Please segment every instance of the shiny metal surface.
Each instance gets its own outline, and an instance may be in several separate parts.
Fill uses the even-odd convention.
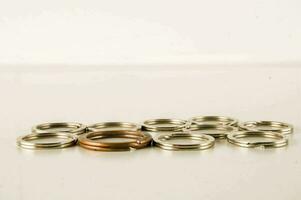
[[[34,133],[19,137],[17,140],[17,145],[23,148],[28,149],[40,149],[59,148],[63,148],[75,145],[77,141],[77,136],[67,133],[62,132],[60,133]],[[49,138],[55,138],[64,139],[63,141],[53,142],[38,142],[34,140],[43,139],[47,139]]]
[[[206,134],[204,135],[209,135],[217,139],[225,139],[228,134],[234,131],[236,131],[239,129],[236,127],[224,125],[210,124],[192,124],[190,127],[185,129],[184,131],[188,132]]]
[[[127,122],[99,122],[101,123],[96,123],[88,126],[87,129],[89,131],[93,131],[110,130],[129,130],[136,131],[141,129],[141,126],[135,123]]]
[[[80,135],[86,132],[86,126],[80,123],[72,122],[55,122],[53,123],[45,123],[37,125],[33,127],[32,128],[32,132],[35,133],[44,133],[55,132],[53,133],[60,132],[66,132],[71,133],[76,135]]]
[[[152,132],[161,131],[182,131],[186,126],[187,122],[186,120],[176,119],[149,119],[151,120],[146,120],[142,125],[142,130],[149,131],[154,131]]]
[[[293,133],[293,126],[290,124],[282,122],[272,121],[248,121],[239,124],[239,128],[243,130],[258,131],[269,131],[284,134],[284,135]]]
[[[164,134],[160,134],[156,135],[153,139],[155,145],[163,149],[168,150],[189,150],[196,149],[201,150],[210,148],[214,146],[215,140],[212,136],[201,134],[181,133],[162,133]],[[198,142],[196,143],[188,144],[186,143],[172,142],[169,140],[176,139],[179,138],[192,140]]]
[[[227,139],[229,143],[242,147],[252,148],[257,147],[264,147],[273,148],[286,146],[288,143],[288,139],[283,135],[279,133],[272,132],[256,131],[238,131],[227,135]],[[239,140],[242,138],[252,138],[255,137],[259,137],[263,139],[264,140],[259,141],[245,140]],[[266,138],[270,139],[274,139],[274,141],[265,141]]]
[[[189,119],[190,125],[195,124],[205,124],[222,125],[237,126],[238,122],[238,120],[234,118],[230,117],[222,116],[197,116]]]
[[[104,131],[90,132],[80,136],[78,140],[79,140],[79,145],[85,148],[94,150],[103,151],[124,151],[134,149],[138,149],[146,147],[150,145],[152,141],[152,139],[151,135],[147,133],[143,133],[140,131],[118,130],[115,130],[111,131]],[[118,142],[113,142],[103,141],[100,139],[107,139],[110,138],[119,138],[130,139],[130,141]]]

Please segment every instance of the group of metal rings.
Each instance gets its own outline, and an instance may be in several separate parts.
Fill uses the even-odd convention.
[[[141,125],[135,123],[123,122],[106,122],[98,123],[87,126],[80,123],[44,123],[33,127],[31,134],[19,137],[17,141],[18,146],[28,149],[59,148],[64,148],[78,144],[82,147],[87,149],[101,151],[124,151],[134,149],[139,149],[153,145],[168,150],[181,150],[196,149],[201,150],[213,147],[216,139],[225,139],[232,144],[243,147],[282,147],[288,145],[288,140],[286,135],[293,132],[293,126],[287,123],[271,121],[251,121],[240,123],[234,118],[219,116],[201,116],[195,117],[188,120],[174,119],[153,119],[144,121]],[[38,140],[49,139],[57,138],[59,141],[44,142]],[[260,140],[255,140],[249,139],[255,137]]]

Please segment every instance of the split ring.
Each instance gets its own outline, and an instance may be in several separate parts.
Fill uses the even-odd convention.
[[[181,131],[186,127],[187,123],[187,121],[186,120],[176,119],[149,119],[151,120],[146,120],[142,125],[142,130],[147,131],[157,132],[164,131]]]
[[[150,134],[146,133],[142,133],[141,131],[119,130],[114,130],[108,131],[104,131],[90,132],[80,136],[78,140],[79,140],[79,145],[85,148],[93,150],[104,151],[124,151],[134,149],[138,149],[146,147],[150,145],[152,141],[152,138]],[[111,142],[101,141],[101,139],[108,139],[108,138],[112,139],[113,138],[120,138],[127,139],[130,141],[120,142]]]
[[[89,131],[96,132],[94,131],[109,130],[128,130],[137,131],[141,129],[141,126],[135,123],[125,122],[100,122],[102,123],[98,123],[90,125],[87,127],[88,133]]]
[[[288,143],[287,137],[286,139],[284,135],[274,132],[253,131],[237,131],[239,132],[234,132],[226,136],[229,143],[242,147],[252,148],[257,147],[266,147],[273,148],[286,146]],[[267,141],[263,140],[261,141],[243,140],[239,140],[242,138],[251,138],[253,137],[259,137],[264,139],[266,138],[270,139],[274,139],[276,141]]]
[[[258,131],[268,131],[273,132],[280,133],[285,135],[293,133],[293,126],[287,123],[280,122],[274,121],[249,121],[239,124],[239,128],[243,129],[241,130]]]
[[[238,122],[238,120],[230,117],[220,116],[195,116],[197,117],[193,117],[189,120],[190,124],[190,125],[195,124],[207,124],[220,125],[237,126]]]
[[[189,132],[191,131],[195,133],[199,133],[212,136],[213,137],[216,139],[225,139],[229,133],[239,130],[238,129],[237,127],[223,125],[209,124],[193,124],[190,126],[191,127],[184,130]]]
[[[182,132],[184,133],[166,133],[160,134],[156,136],[153,138],[154,142],[155,145],[163,149],[168,150],[190,150],[195,149],[202,150],[210,148],[214,146],[215,140],[212,136],[201,134],[196,134],[186,133]],[[186,144],[188,143],[171,142],[172,139],[188,139],[192,141],[196,141],[196,143]]]
[[[53,133],[61,132],[65,132],[70,133],[75,135],[79,135],[85,133],[86,131],[86,126],[80,123],[72,122],[56,122],[52,123],[45,123],[37,125],[33,127],[32,128],[32,132],[35,133],[44,133],[55,132]]]
[[[55,133],[51,132],[49,133],[33,133],[28,135],[22,136],[17,139],[17,145],[23,148],[28,149],[37,149],[56,148],[63,148],[75,145],[77,142],[77,138],[76,136],[69,133],[60,132],[62,133]],[[55,138],[64,139],[64,141],[52,142],[34,142],[35,140],[40,139],[45,139],[48,138]]]

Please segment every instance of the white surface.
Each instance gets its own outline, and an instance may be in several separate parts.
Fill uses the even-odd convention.
[[[50,70],[28,71],[7,70],[0,73],[0,88],[2,92],[0,110],[0,120],[2,127],[0,142],[1,169],[0,174],[0,199],[21,199],[25,200],[54,199],[198,199],[244,199],[248,200],[259,199],[300,199],[301,170],[300,141],[301,107],[300,103],[301,91],[301,67],[271,67],[253,66],[248,68],[229,67],[199,68],[195,67],[175,68],[171,71],[158,68],[121,70],[117,68],[97,69],[78,68],[74,69],[64,68]],[[32,125],[48,121],[77,121],[89,124],[102,121],[117,120],[140,122],[145,119],[156,117],[188,118],[195,115],[206,115],[215,114],[232,116],[244,120],[257,120],[261,119],[285,121],[295,125],[296,131],[287,148],[266,150],[258,149],[245,149],[231,146],[225,142],[220,142],[212,149],[205,151],[183,152],[170,152],[155,148],[144,149],[131,152],[114,153],[89,151],[78,147],[62,150],[40,151],[27,151],[18,149],[15,145],[15,137],[28,133]]]
[[[250,0],[246,1],[234,0],[213,0],[209,1],[201,0],[154,0],[150,1],[132,0],[114,0],[110,1],[100,0],[55,0],[47,1],[29,0],[25,1],[15,0],[6,1],[0,0],[0,64],[28,64],[32,65],[43,64],[97,65],[152,64],[193,64],[224,63],[285,62],[300,62],[301,42],[301,2],[297,0]]]

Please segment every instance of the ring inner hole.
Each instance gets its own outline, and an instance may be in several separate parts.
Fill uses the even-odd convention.
[[[60,131],[64,132],[69,131],[71,131],[80,127],[76,126],[76,125],[52,125],[50,126],[45,126],[39,127],[40,129],[45,130],[49,130],[58,132]]]
[[[176,121],[178,122],[174,121],[151,121],[146,123],[149,125],[152,125],[158,127],[175,127],[185,125],[185,123],[183,123]]]
[[[259,123],[255,124],[251,124],[247,126],[254,127],[255,127],[261,130],[267,130],[265,131],[272,130],[272,131],[275,130],[275,131],[283,128],[284,128],[283,126],[276,124]]]
[[[265,137],[258,135],[249,135],[251,136],[247,135],[249,136],[236,136],[235,138],[240,141],[245,142],[274,142],[279,140],[280,138],[273,136],[263,136]]]
[[[163,141],[168,144],[181,145],[195,145],[205,142],[209,141],[208,140],[196,137],[191,137],[177,136],[167,137],[169,136],[161,138],[159,139],[163,140]]]
[[[117,126],[96,126],[91,128],[104,130],[108,131],[119,130],[127,130],[132,129],[130,130],[137,129],[137,127],[131,126],[121,126],[115,125]]]
[[[47,143],[51,143],[66,142],[70,140],[70,138],[63,136],[43,136],[41,137],[35,137],[25,138],[26,141],[34,141],[36,143],[43,144]]]
[[[136,136],[126,136],[118,135],[116,136],[97,136],[87,137],[90,139],[94,141],[106,142],[113,143],[119,143],[130,142],[134,142],[138,139],[140,138]]]
[[[217,129],[203,129],[199,130],[195,129],[196,130],[190,130],[195,133],[206,134],[224,134],[231,131],[227,130]]]
[[[202,122],[211,124],[212,122],[212,124],[221,123],[228,123],[232,122],[232,120],[224,118],[210,117],[207,117],[203,118],[198,118],[194,120],[197,122]]]

